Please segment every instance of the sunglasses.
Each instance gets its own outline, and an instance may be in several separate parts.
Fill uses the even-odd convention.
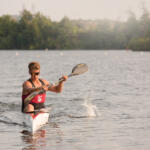
[[[41,72],[36,72],[31,74],[37,75],[41,74],[39,73]]]

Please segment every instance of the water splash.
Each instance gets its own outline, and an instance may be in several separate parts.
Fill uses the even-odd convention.
[[[88,117],[93,117],[100,116],[100,114],[98,108],[97,109],[96,105],[92,104],[92,99],[90,95],[92,94],[89,94],[88,96],[84,98],[84,103],[82,105],[86,107]]]

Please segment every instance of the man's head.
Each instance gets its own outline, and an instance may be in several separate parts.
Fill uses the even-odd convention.
[[[28,66],[29,70],[29,72],[31,75],[33,74],[40,75],[35,73],[40,73],[40,64],[37,62],[30,62]]]

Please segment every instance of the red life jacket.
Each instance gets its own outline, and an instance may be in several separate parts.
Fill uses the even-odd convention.
[[[44,103],[46,98],[46,93],[42,93],[44,94],[39,94],[32,98],[30,102],[31,105],[33,102],[33,104],[36,103]],[[31,94],[26,94],[28,95],[22,95],[22,101],[24,101],[26,97],[27,97]]]
[[[40,109],[46,107],[44,105],[46,97],[46,93],[42,93],[44,94],[39,94],[32,98],[29,104],[32,104],[34,107],[34,109]],[[29,97],[27,96],[31,94],[26,94],[28,95],[22,95],[22,113],[23,111],[25,106],[24,105],[24,101],[26,97]],[[30,78],[28,81],[31,82],[32,86],[32,87],[36,87],[35,86]],[[43,81],[40,79],[39,80],[43,86],[44,85],[45,85]]]

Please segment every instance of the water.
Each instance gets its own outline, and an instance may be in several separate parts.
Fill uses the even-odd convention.
[[[12,150],[51,150],[101,150],[150,150],[150,94],[150,53],[125,51],[27,51],[0,51],[0,106],[0,137],[1,135],[0,146],[2,150]],[[70,78],[65,84],[63,93],[58,94],[51,92],[47,93],[47,98],[46,105],[52,108],[49,119],[49,123],[33,135],[21,132],[27,128],[23,125],[22,117],[20,112],[22,83],[29,78],[27,66],[29,61],[39,61],[41,65],[41,77],[51,82],[55,82],[63,74],[69,74],[74,66],[79,63],[86,63],[89,67],[89,71],[82,75]]]

